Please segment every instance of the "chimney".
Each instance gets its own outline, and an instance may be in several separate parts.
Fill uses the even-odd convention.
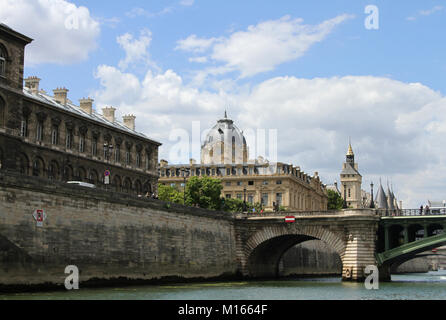
[[[106,107],[102,109],[103,115],[109,122],[114,123],[115,121],[115,113],[116,109],[112,107]]]
[[[37,78],[39,77],[31,76],[24,80],[25,82],[25,87],[30,89],[32,94],[36,95],[39,91],[39,84],[41,79]]]
[[[136,117],[133,115],[126,115],[124,116],[123,117],[123,121],[125,126],[134,131],[135,129],[135,123]]]
[[[54,95],[54,99],[61,104],[66,105],[67,103],[67,94],[69,90],[65,88],[58,88],[54,90],[53,91]]]
[[[91,115],[92,113],[92,108],[93,102],[94,100],[90,98],[85,99],[85,98],[79,100],[80,104],[80,109],[87,113]]]
[[[196,160],[191,158],[189,162],[191,166],[192,166],[196,164]]]

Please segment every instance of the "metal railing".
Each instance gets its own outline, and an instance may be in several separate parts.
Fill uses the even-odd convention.
[[[419,208],[417,209],[400,209],[396,210],[382,209],[378,209],[376,210],[379,216],[385,217],[398,216],[429,216],[446,215],[446,208],[436,209],[424,209]]]

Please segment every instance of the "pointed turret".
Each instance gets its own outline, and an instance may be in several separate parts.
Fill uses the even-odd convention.
[[[388,203],[387,198],[385,194],[384,190],[382,186],[381,179],[380,181],[380,185],[378,189],[377,195],[375,201],[375,205],[377,209],[388,209]]]

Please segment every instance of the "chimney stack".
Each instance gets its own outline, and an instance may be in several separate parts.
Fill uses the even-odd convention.
[[[136,117],[133,115],[126,115],[124,116],[123,117],[123,121],[125,126],[134,131],[135,131],[135,123]]]
[[[103,115],[109,122],[114,123],[115,121],[115,113],[116,109],[112,107],[106,107],[102,109]]]
[[[69,90],[65,88],[58,88],[54,90],[53,91],[54,95],[54,99],[61,104],[66,105],[67,103],[67,94]]]
[[[32,94],[36,95],[39,91],[39,84],[41,79],[37,78],[39,77],[32,76],[25,79],[25,87],[29,88],[30,89]]]
[[[79,100],[80,104],[80,109],[87,113],[91,115],[92,114],[92,110],[93,102],[94,100],[90,98],[85,99],[85,98]]]

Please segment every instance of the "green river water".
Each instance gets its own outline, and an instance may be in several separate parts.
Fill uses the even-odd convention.
[[[342,282],[340,278],[323,278],[289,279],[270,281],[265,281],[202,283],[129,287],[95,289],[83,288],[73,291],[9,294],[0,295],[0,300],[63,300],[67,299],[88,300],[401,300],[446,300],[446,270],[441,271],[417,274],[393,275],[391,283],[380,283],[379,290],[367,290],[364,284]]]

